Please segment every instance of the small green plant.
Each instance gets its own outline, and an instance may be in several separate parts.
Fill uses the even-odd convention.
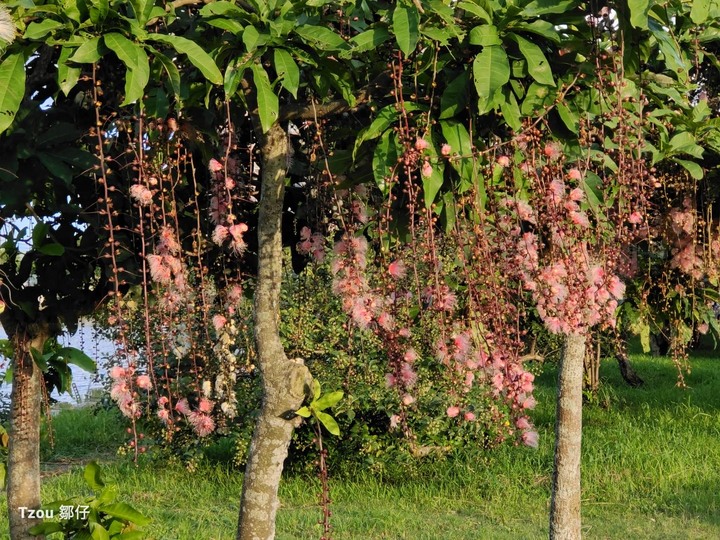
[[[46,521],[30,529],[30,533],[37,536],[61,533],[63,539],[83,540],[87,539],[98,540],[139,540],[146,536],[134,527],[149,524],[149,519],[126,503],[117,502],[117,486],[110,484],[106,485],[102,479],[99,465],[95,462],[90,462],[85,468],[84,477],[87,484],[96,494],[90,497],[77,497],[55,501],[43,507],[42,511],[45,518],[59,517],[60,521]]]
[[[5,489],[6,478],[7,472],[7,460],[9,440],[9,436],[5,428],[0,425],[0,489]]]

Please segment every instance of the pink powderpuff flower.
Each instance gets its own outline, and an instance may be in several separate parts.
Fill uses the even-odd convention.
[[[130,187],[130,196],[137,201],[139,205],[144,207],[152,205],[152,192],[148,188],[141,184],[135,184]]]
[[[387,388],[391,388],[395,386],[397,382],[396,378],[393,374],[389,373],[385,374],[386,386]]]
[[[415,142],[414,146],[417,151],[422,151],[428,148],[429,144],[425,139],[418,137]]]
[[[397,428],[399,424],[401,419],[399,415],[395,414],[393,414],[390,418],[390,429],[395,429]]]
[[[141,409],[140,405],[133,401],[132,397],[129,393],[122,396],[122,397],[118,402],[118,406],[122,414],[128,418],[137,417],[141,414]]]
[[[149,265],[151,277],[153,281],[162,284],[169,284],[172,280],[171,268],[165,264],[164,257],[160,255],[151,254],[146,257]]]
[[[697,327],[698,332],[703,335],[707,334],[709,330],[709,324],[705,322],[701,323]]]
[[[163,226],[159,232],[159,239],[157,245],[156,252],[164,255],[168,254],[172,255],[176,255],[180,253],[181,247],[176,238],[175,232],[171,227]]]
[[[150,391],[152,388],[152,383],[150,377],[147,375],[141,375],[136,378],[136,386],[141,389]]]
[[[576,188],[572,189],[569,195],[570,200],[575,202],[579,202],[583,200],[584,196],[584,192],[579,188]]]
[[[539,444],[539,434],[535,431],[525,431],[521,437],[524,444],[530,447],[534,448],[538,448]]]
[[[394,328],[394,321],[392,315],[386,312],[382,312],[377,319],[377,324],[385,330],[390,331]]]
[[[166,409],[158,409],[157,414],[158,418],[160,419],[163,424],[167,424],[169,422],[170,418],[170,412]]]
[[[393,278],[398,279],[402,279],[406,274],[406,267],[404,262],[400,259],[396,259],[388,265],[388,272]]]
[[[521,430],[526,430],[531,428],[531,425],[529,421],[528,417],[524,416],[519,418],[515,421],[515,423],[516,427]]]
[[[158,406],[163,407],[167,404],[168,404],[169,400],[166,396],[163,396],[158,399]]]
[[[475,414],[469,411],[464,414],[464,417],[466,421],[474,421],[476,418]]]
[[[440,150],[441,155],[446,157],[450,155],[452,151],[452,149],[450,145],[446,143],[441,146],[441,152]]]
[[[418,355],[414,348],[410,347],[405,353],[403,357],[404,361],[408,363],[408,364],[412,364],[418,359]]]
[[[204,397],[200,399],[198,406],[198,410],[203,413],[209,413],[212,411],[213,407],[213,402]]]
[[[222,225],[217,225],[213,231],[212,236],[212,241],[217,245],[222,245],[229,236],[229,232],[228,228]]]
[[[405,393],[402,398],[402,403],[406,406],[408,406],[415,402],[416,400],[412,395]]]
[[[505,168],[509,166],[510,166],[511,162],[509,157],[504,155],[498,157],[496,161],[499,166]]]
[[[224,166],[217,160],[213,158],[209,161],[208,165],[209,171],[213,173],[219,172],[223,170]]]
[[[457,417],[458,416],[460,412],[460,408],[456,406],[451,406],[447,408],[446,413],[448,417],[453,418]]]
[[[114,384],[111,388],[110,393],[111,399],[116,401],[120,401],[124,396],[130,396],[129,388],[125,382],[119,381]]]
[[[191,423],[196,434],[200,437],[208,436],[215,428],[215,421],[208,415],[195,412],[192,412],[188,417],[189,422]]]
[[[225,180],[225,188],[228,190],[230,190],[234,188],[236,184],[235,180],[230,177],[226,177]]]
[[[580,170],[576,168],[573,168],[568,171],[568,176],[571,180],[578,181],[582,180],[583,176]]]
[[[177,402],[174,409],[184,415],[188,415],[192,412],[191,411],[188,401],[186,398],[182,398]]]
[[[243,291],[240,285],[235,284],[230,287],[228,294],[228,301],[233,304],[236,304],[242,299]]]
[[[115,366],[110,369],[110,370],[109,374],[112,379],[116,381],[125,377],[126,375],[126,370],[123,368],[119,366]]]
[[[422,176],[426,178],[430,177],[433,173],[433,169],[429,161],[425,161],[423,164],[421,171]]]
[[[562,156],[562,149],[559,143],[552,142],[547,144],[546,144],[543,151],[545,156],[551,161],[555,161]]]
[[[613,275],[610,279],[608,286],[608,290],[615,298],[619,300],[623,298],[625,291],[626,287],[624,283],[620,279],[617,275]]]
[[[628,218],[629,223],[634,224],[638,224],[642,223],[643,219],[643,218],[642,214],[636,211],[630,214]]]
[[[224,327],[227,322],[227,318],[220,314],[217,314],[213,316],[212,321],[214,327],[216,331],[217,332],[218,332]]]
[[[582,211],[577,212],[570,212],[570,216],[573,223],[579,226],[586,228],[590,226],[590,222],[586,213]]]
[[[534,409],[536,405],[536,401],[534,397],[530,396],[530,397],[526,398],[522,404],[522,408],[525,409]]]
[[[398,335],[401,337],[408,338],[411,336],[411,333],[409,329],[407,328],[403,328],[398,331]]]
[[[472,372],[466,372],[465,377],[464,384],[467,388],[468,389],[472,387],[475,378],[475,374]]]
[[[403,363],[400,370],[400,377],[402,381],[406,388],[412,388],[416,383],[418,378],[417,374],[411,366],[407,363]]]

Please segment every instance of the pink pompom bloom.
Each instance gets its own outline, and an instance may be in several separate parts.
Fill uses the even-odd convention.
[[[150,377],[147,375],[141,375],[136,378],[136,384],[140,389],[147,390],[151,390],[152,388],[152,383]]]
[[[213,231],[212,236],[212,241],[217,245],[222,245],[229,236],[229,232],[228,228],[222,225],[217,225]]]
[[[552,142],[547,144],[544,148],[544,153],[547,158],[552,161],[559,159],[562,155],[562,149],[559,143]]]
[[[697,327],[698,332],[703,335],[707,334],[709,330],[709,324],[705,322],[701,323]]]
[[[576,168],[573,168],[568,171],[568,177],[573,180],[577,181],[581,180],[583,176],[580,170]]]
[[[534,397],[531,396],[524,400],[523,404],[522,402],[522,407],[525,409],[534,409],[537,403]]]
[[[511,162],[509,157],[504,155],[503,156],[499,156],[496,161],[498,165],[504,168],[508,167],[509,166]]]
[[[530,447],[534,448],[538,448],[539,444],[539,434],[535,431],[525,431],[521,437],[524,444]]]
[[[475,414],[471,412],[466,412],[464,416],[465,420],[468,421],[474,421],[476,418]]]
[[[450,155],[452,151],[452,149],[450,145],[446,143],[441,146],[441,152],[440,150],[441,155],[446,156],[446,157]]]
[[[152,202],[152,192],[148,188],[141,184],[135,184],[130,187],[130,196],[137,201],[140,206],[149,206]]]
[[[212,411],[213,407],[213,402],[205,398],[201,398],[198,405],[198,410],[201,412],[205,413],[209,413]]]
[[[433,172],[433,169],[429,161],[425,161],[423,164],[421,171],[423,177],[427,177],[426,178],[431,176]]]
[[[579,188],[575,188],[570,191],[569,198],[573,201],[578,202],[583,200],[584,196],[584,192]]]
[[[182,414],[186,415],[190,414],[191,410],[187,399],[186,398],[182,398],[177,402],[174,409]]]
[[[531,425],[528,418],[524,416],[519,418],[518,418],[515,423],[516,427],[521,430],[526,430],[532,427],[531,426]]]
[[[447,408],[446,413],[448,417],[453,418],[457,417],[458,416],[460,412],[460,408],[456,406],[452,406]]]
[[[400,279],[404,277],[406,273],[406,268],[404,263],[401,259],[397,259],[390,263],[388,267],[388,272],[392,277],[396,279]]]
[[[429,144],[425,139],[418,137],[415,142],[415,149],[419,151],[423,151],[429,147]]]
[[[166,409],[158,409],[157,414],[158,418],[162,421],[162,423],[166,424],[169,422],[170,416],[170,412]]]
[[[637,212],[632,212],[628,218],[628,221],[632,224],[638,224],[642,223],[643,219],[643,218],[642,214],[636,211]]]
[[[619,300],[623,298],[625,291],[626,287],[624,283],[620,279],[618,276],[613,275],[610,279],[608,286],[608,290],[615,298]]]
[[[416,401],[414,397],[412,395],[408,394],[404,394],[402,398],[402,402],[405,406],[409,406],[410,405]]]
[[[111,378],[116,381],[126,376],[126,370],[123,368],[119,366],[115,366],[111,368],[109,373]]]
[[[214,431],[215,427],[215,422],[209,415],[194,412],[189,415],[189,420],[192,425],[195,432],[199,437],[205,437]]]
[[[213,173],[223,171],[224,167],[219,161],[213,158],[209,161],[208,166],[209,170]]]
[[[169,399],[165,396],[163,396],[158,399],[158,404],[160,407],[164,407],[167,403],[168,405]]]
[[[223,315],[217,314],[213,316],[212,321],[215,330],[219,332],[225,325],[227,323],[227,319]]]

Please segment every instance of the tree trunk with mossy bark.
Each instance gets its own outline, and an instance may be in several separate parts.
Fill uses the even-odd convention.
[[[32,329],[31,333],[16,333],[14,339],[13,378],[12,382],[9,443],[8,456],[7,499],[9,516],[10,540],[37,540],[38,537],[29,534],[28,530],[42,521],[38,519],[29,519],[26,512],[24,517],[21,508],[36,509],[41,507],[39,450],[42,389],[42,372],[32,359],[31,348],[41,352],[48,337],[48,330],[44,327],[40,326]]]
[[[555,443],[554,464],[550,516],[550,540],[581,540],[581,472],[580,467],[582,430],[583,368],[586,346],[586,337],[582,335],[568,335],[565,340],[565,345],[560,364],[555,431]]]
[[[263,168],[258,226],[258,274],[255,292],[254,325],[255,341],[262,380],[263,394],[262,403],[250,446],[243,487],[237,535],[237,540],[266,540],[274,538],[276,513],[279,505],[278,488],[293,431],[299,419],[294,413],[302,404],[311,383],[310,373],[301,360],[289,360],[285,354],[279,335],[278,325],[280,314],[279,306],[282,275],[282,250],[281,225],[289,140],[285,131],[279,124],[274,124],[263,138],[262,147]]]

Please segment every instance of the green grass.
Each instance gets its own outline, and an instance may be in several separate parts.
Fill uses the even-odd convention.
[[[677,372],[671,361],[634,355],[634,365],[647,384],[636,390],[623,385],[614,362],[602,364],[604,384],[599,405],[586,406],[583,448],[583,537],[591,539],[720,539],[720,361],[710,358],[694,359],[686,390],[675,386]],[[334,539],[403,539],[530,539],[546,537],[552,457],[554,372],[550,369],[538,378],[538,407],[534,415],[542,439],[539,450],[510,446],[488,454],[468,447],[465,456],[421,467],[411,475],[380,480],[360,470],[354,478],[332,478]],[[234,538],[242,473],[221,466],[205,467],[192,475],[179,467],[137,467],[116,461],[105,466],[106,477],[120,486],[120,497],[150,516],[154,522],[146,528],[149,538],[160,540],[206,540]],[[122,429],[110,414],[93,416],[84,411],[64,412],[55,419],[57,446],[44,454],[52,459],[85,460],[107,455],[118,443]],[[278,540],[319,539],[317,498],[318,480],[297,476],[285,479],[281,487],[282,506],[277,518]],[[44,502],[86,492],[79,464],[71,472],[46,478],[43,487]],[[6,509],[0,509],[0,530],[6,529]]]

